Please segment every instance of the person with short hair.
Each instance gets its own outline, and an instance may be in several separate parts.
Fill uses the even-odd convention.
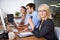
[[[23,31],[28,30],[30,30],[31,32],[32,28],[31,26],[36,26],[34,27],[38,28],[38,24],[37,26],[39,19],[38,18],[38,14],[35,8],[35,4],[33,3],[29,3],[26,5],[27,11],[28,14],[29,12],[30,16],[29,21],[28,19],[29,24],[28,28],[27,28]]]

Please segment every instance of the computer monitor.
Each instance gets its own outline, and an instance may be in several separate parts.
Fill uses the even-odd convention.
[[[9,23],[13,24],[14,22],[14,18],[13,14],[7,14],[7,18]]]

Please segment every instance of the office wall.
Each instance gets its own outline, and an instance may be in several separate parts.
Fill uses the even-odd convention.
[[[15,12],[20,10],[20,6],[24,6],[28,3],[34,3],[34,0],[0,0],[0,8],[2,9],[4,14],[7,13],[7,14],[11,13],[15,14]]]
[[[51,7],[51,12],[52,12],[52,14],[54,14],[55,15],[56,12],[57,11],[59,10],[60,11],[60,7],[59,8],[58,7],[56,8],[56,7],[51,7],[50,5],[58,5],[58,3],[60,3],[60,0],[34,0],[34,2],[36,6],[36,9],[38,9],[38,7],[39,5],[44,3],[48,4]],[[59,6],[60,6],[60,5]]]
[[[58,3],[59,1],[60,3],[60,0],[34,0],[34,4],[35,2],[37,9],[39,5],[43,3],[45,3],[49,5],[53,5],[54,3],[54,5]]]

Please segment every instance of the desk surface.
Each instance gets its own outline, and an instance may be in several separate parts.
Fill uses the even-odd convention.
[[[35,36],[31,36],[23,38],[18,37],[18,35],[16,35],[22,31],[21,29],[18,29],[18,32],[15,33],[15,37],[16,36],[14,40],[46,40],[43,38],[36,38]],[[9,31],[11,31],[11,27],[9,27],[9,24],[7,27]]]

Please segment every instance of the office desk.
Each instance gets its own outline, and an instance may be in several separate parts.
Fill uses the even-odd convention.
[[[22,30],[23,29],[18,29],[18,32],[15,33],[15,37],[16,36],[14,40],[47,40],[44,38],[36,38],[35,36],[31,36],[23,38],[18,37],[17,33],[18,35]],[[10,25],[7,25],[7,28],[10,32],[11,30],[12,26],[11,28]],[[23,25],[23,27],[24,27],[24,26]]]

